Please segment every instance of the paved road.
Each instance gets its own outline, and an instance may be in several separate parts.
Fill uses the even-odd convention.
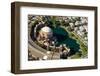
[[[28,36],[29,34],[28,39],[28,50],[31,52],[32,56],[42,58],[45,56],[48,56],[48,60],[50,60],[52,56],[52,54],[47,54],[47,50],[44,49],[39,46],[34,42],[32,40],[30,37],[30,35],[29,33]],[[59,59],[60,55],[59,57],[59,53],[54,53],[53,58],[54,59]],[[28,28],[29,32],[30,33],[30,29],[31,31],[30,27]]]
[[[33,55],[36,57],[39,57],[37,56],[42,57],[46,55],[46,54],[38,50],[29,44],[28,46],[29,50],[32,54]]]
[[[48,60],[50,60],[52,56],[52,54],[48,54],[41,51],[35,48],[31,45],[29,44],[28,46],[29,50],[34,57],[44,58],[42,57],[47,56],[48,58]],[[54,59],[59,59],[59,53],[54,53],[53,58]]]

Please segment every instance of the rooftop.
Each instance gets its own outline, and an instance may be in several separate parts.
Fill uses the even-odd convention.
[[[46,26],[42,28],[41,27],[41,31],[45,32],[49,32],[47,33],[52,32],[52,29],[50,27]]]

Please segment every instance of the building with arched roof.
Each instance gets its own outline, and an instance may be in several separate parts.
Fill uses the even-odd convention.
[[[39,35],[42,37],[47,38],[51,38],[53,36],[53,32],[51,28],[47,26],[43,26],[45,27],[41,28],[40,32],[39,30]]]

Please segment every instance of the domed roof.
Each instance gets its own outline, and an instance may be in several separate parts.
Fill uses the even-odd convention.
[[[50,27],[46,26],[42,28],[41,27],[41,31],[45,32],[49,32],[47,33],[52,32],[52,29]]]

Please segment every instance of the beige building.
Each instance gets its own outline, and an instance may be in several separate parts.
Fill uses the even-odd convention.
[[[42,37],[47,38],[51,38],[53,36],[53,32],[51,28],[47,26],[44,27],[40,29],[42,30],[39,31],[39,35]]]

